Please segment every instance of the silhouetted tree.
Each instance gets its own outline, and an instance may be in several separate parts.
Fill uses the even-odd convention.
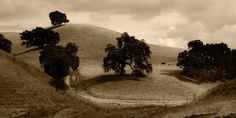
[[[66,47],[60,46],[49,46],[45,47],[45,49],[40,52],[40,56],[39,59],[41,66],[47,74],[48,74],[57,79],[60,79],[64,77],[69,74],[71,68],[73,71],[77,69],[79,65],[79,58],[80,57],[76,56],[78,49],[78,47],[73,43],[68,43]],[[71,50],[72,49],[74,50]]]
[[[105,51],[107,54],[103,61],[103,67],[105,72],[107,72],[111,70],[113,70],[117,73],[121,75],[125,74],[125,67],[128,66],[133,70],[132,75],[137,76],[143,76],[145,71],[146,72],[148,73],[152,72],[152,66],[149,62],[150,57],[151,53],[150,48],[145,42],[144,40],[139,41],[139,40],[132,36],[129,36],[126,32],[121,35],[122,36],[117,38],[117,47],[114,45],[110,44],[109,43],[105,49]]]
[[[22,36],[20,37],[23,42],[22,41],[22,45],[25,45],[27,48],[32,46],[36,46],[40,48],[42,48],[47,45],[56,45],[59,41],[60,40],[59,33],[53,31],[49,29],[45,29],[41,27],[37,27],[31,31],[29,31],[27,30],[19,34]]]
[[[51,21],[51,24],[54,25],[61,25],[62,23],[66,23],[70,21],[68,20],[66,14],[64,13],[62,13],[58,11],[53,11],[55,12],[50,12],[49,16]]]
[[[1,34],[0,35],[0,49],[1,49],[7,52],[11,53],[11,48],[12,44],[11,41],[10,41],[7,39]]]
[[[183,74],[190,77],[200,77],[201,79],[205,79],[214,81],[226,78],[231,78],[233,75],[233,70],[236,66],[233,66],[233,58],[232,53],[230,48],[228,48],[227,44],[222,43],[218,44],[208,44],[204,45],[200,40],[193,40],[195,41],[190,41],[188,44],[188,50],[182,51],[184,52],[179,53],[177,60],[178,60],[177,66],[184,69],[183,70]]]
[[[79,64],[79,58],[76,56],[78,51],[78,46],[74,43],[68,43],[66,46],[66,53],[68,56],[69,58],[70,56],[69,60],[70,58],[69,62],[70,60],[70,66],[72,70],[76,70],[78,68]]]
[[[231,67],[231,73],[234,73],[231,75],[235,75],[236,73],[236,49],[232,49],[234,50],[231,50],[231,59],[230,63],[232,64]]]

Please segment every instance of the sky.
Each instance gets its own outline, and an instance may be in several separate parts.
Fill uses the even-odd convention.
[[[230,48],[236,48],[236,0],[0,0],[0,31],[21,31],[33,29],[37,26],[46,27],[50,25],[50,21],[48,16],[50,12],[57,10],[65,13],[70,21],[70,23],[95,25],[120,32],[127,32],[131,35],[136,37],[139,39],[145,39],[147,43],[162,45],[172,47],[186,47],[189,41],[199,39],[206,43],[227,43]]]

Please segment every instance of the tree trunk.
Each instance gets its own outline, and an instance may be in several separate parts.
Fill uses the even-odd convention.
[[[125,65],[122,65],[120,69],[119,75],[124,75],[125,74],[124,71],[125,73],[124,67],[125,69]]]

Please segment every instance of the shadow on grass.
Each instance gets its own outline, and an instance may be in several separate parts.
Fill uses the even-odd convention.
[[[185,118],[211,118],[212,116],[212,118],[216,116],[218,114],[214,113],[209,113],[207,114],[200,114],[192,115],[184,117]]]
[[[134,77],[130,74],[125,75],[121,76],[116,74],[111,74],[113,75],[103,75],[97,76],[88,80],[84,80],[78,84],[77,89],[86,89],[92,86],[100,84],[109,82],[124,81],[129,80],[138,81],[142,81],[142,80],[136,77]]]
[[[218,80],[210,79],[196,78],[192,78],[185,76],[181,74],[182,70],[162,70],[162,73],[161,74],[172,76],[173,76],[179,80],[184,82],[188,82],[196,84],[201,84],[205,83],[212,84],[218,82],[226,82],[231,79],[226,79]]]
[[[173,76],[179,80],[184,82],[188,82],[196,84],[200,84],[200,81],[193,79],[189,79],[191,78],[186,77],[181,74],[182,70],[162,70],[162,71],[161,75],[162,74],[170,76]]]
[[[19,56],[29,52],[40,50],[43,48],[32,48],[34,49],[30,49],[26,51],[15,54],[12,55],[16,56]]]
[[[208,113],[206,114],[201,114],[193,115],[185,117],[183,118],[236,118],[236,114],[235,113],[231,113],[227,115],[222,115],[224,116],[220,115],[216,114],[218,113]]]
[[[63,91],[64,92],[67,88],[68,90],[68,86],[65,84],[63,79],[55,80],[57,79],[54,79],[50,80],[49,84],[53,86],[54,88],[55,86],[56,91]]]
[[[51,30],[56,28],[65,26],[65,24],[61,24],[63,25],[58,25],[52,26],[54,25],[47,27],[45,28]]]
[[[188,77],[185,76],[181,74],[182,70],[162,70],[162,71],[161,75],[162,74],[170,76],[173,76],[179,80],[185,82],[189,82],[195,84],[210,83],[208,84],[212,83],[215,83],[215,81],[200,79],[196,79]],[[224,81],[226,80],[222,80],[222,82]]]

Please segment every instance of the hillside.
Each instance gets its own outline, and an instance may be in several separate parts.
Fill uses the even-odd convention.
[[[33,117],[37,116],[38,117],[49,116],[55,114],[61,110],[69,107],[68,98],[56,92],[54,88],[49,85],[49,82],[51,78],[34,67],[30,66],[23,62],[0,50],[0,59],[1,57],[0,66],[3,69],[0,69],[0,117],[13,117],[22,116],[26,117],[29,116]]]
[[[215,117],[226,118],[235,118],[236,116],[236,99],[235,101],[236,93],[236,80],[232,80],[225,83],[223,83],[209,91],[208,92],[208,93],[192,103],[183,106],[171,108],[161,113],[156,112],[153,116],[153,118],[157,117],[170,118],[170,117],[181,118],[185,117],[188,118],[211,118]]]
[[[98,62],[96,63],[102,65],[102,60],[105,55],[105,51],[104,50],[107,44],[111,43],[115,44],[116,42],[116,37],[120,36],[120,33],[114,31],[99,27],[83,24],[68,24],[61,27],[56,28],[53,30],[57,32],[60,34],[60,38],[61,40],[59,44],[64,45],[69,42],[73,42],[77,44],[79,47],[79,52],[78,52],[81,59],[81,64],[83,64],[83,61],[88,61],[88,60]],[[152,61],[157,64],[158,64],[163,61],[167,61],[165,62],[171,61],[171,62],[176,60],[177,54],[183,49],[165,47],[163,46],[154,45],[150,45],[152,53],[151,58],[152,56]],[[13,48],[12,53],[14,54],[18,54],[25,51],[29,50],[22,46],[21,47],[21,43],[19,33],[3,33],[8,39],[12,41],[13,45]],[[39,53],[35,53],[35,51],[32,51],[18,56],[18,58],[20,58],[26,61],[26,62],[36,66],[37,67],[39,67],[38,59]]]
[[[37,68],[24,62],[13,56],[0,50],[0,60],[1,58],[0,65],[1,69],[0,70],[0,118],[43,118],[41,117],[49,118],[76,118],[80,117],[84,118],[86,117],[91,118],[95,117],[99,118],[116,116],[122,112],[121,110],[104,109],[98,108],[94,106],[89,103],[82,101],[78,98],[72,96],[73,92],[69,91],[64,94],[55,90],[55,88],[50,85],[49,82],[52,78],[47,75],[43,73]],[[126,115],[130,112],[127,110]],[[90,114],[91,111],[95,114]]]
[[[0,82],[0,90],[8,92],[1,95],[3,100],[5,100],[9,97],[4,97],[5,94],[12,96],[17,99],[22,97],[27,103],[20,104],[20,102],[10,101],[9,99],[9,104],[13,104],[12,108],[22,109],[25,106],[30,105],[38,107],[43,105],[44,111],[61,111],[61,109],[70,108],[72,103],[75,106],[79,106],[79,113],[74,114],[83,114],[92,116],[111,117],[123,115],[125,117],[137,116],[141,117],[146,116],[165,116],[167,117],[178,116],[182,117],[191,115],[195,108],[197,112],[204,105],[217,104],[211,97],[204,98],[198,105],[192,104],[186,106],[176,107],[168,109],[164,112],[160,111],[160,108],[155,106],[162,106],[170,105],[177,106],[187,102],[190,102],[200,96],[205,95],[208,90],[216,86],[217,84],[211,84],[207,83],[198,85],[197,83],[183,81],[174,75],[181,71],[175,65],[177,55],[182,49],[154,45],[150,45],[152,53],[151,55],[154,69],[153,73],[144,78],[140,78],[137,80],[116,78],[112,73],[104,74],[102,67],[102,60],[105,55],[104,49],[108,43],[116,43],[116,37],[120,36],[120,33],[103,28],[84,24],[69,24],[53,29],[53,30],[59,33],[61,38],[60,45],[64,45],[70,42],[75,42],[79,47],[80,67],[81,81],[80,86],[85,88],[76,93],[71,94],[81,102],[72,101],[70,97],[67,99],[62,95],[57,93],[49,84],[50,77],[44,74],[40,70],[40,65],[38,59],[39,55],[39,51],[32,51],[21,54],[20,53],[30,50],[20,45],[21,43],[19,36],[19,33],[3,33],[7,38],[11,40],[13,44],[13,48],[12,53],[16,56],[13,57],[2,52],[0,54],[1,58],[3,58],[0,64],[1,67],[7,67],[5,70],[1,68],[0,72],[1,78],[5,78]],[[137,106],[133,108],[126,107],[126,111],[118,110],[108,110],[110,106],[115,105],[120,109],[125,104]],[[10,92],[22,87],[23,94],[12,93]],[[11,114],[15,110],[7,109],[0,113]],[[96,108],[97,102],[101,102],[98,105],[106,106],[106,110],[100,107]],[[51,106],[60,104],[58,109],[51,109]],[[1,108],[7,108],[8,105],[1,103],[3,107]],[[160,62],[167,62],[167,65],[160,65]],[[98,111],[96,112],[98,113],[88,114],[88,112]],[[9,72],[17,72],[13,74],[8,76]],[[218,110],[222,104],[218,104]],[[211,94],[214,99],[215,94]],[[64,103],[70,101],[68,105]],[[84,108],[89,106],[89,110]],[[29,94],[26,92],[23,91],[30,91]],[[201,102],[203,101],[212,101],[210,102]],[[232,103],[230,100],[227,104]],[[44,95],[46,97],[39,98]],[[16,78],[23,78],[21,79],[14,79]],[[61,102],[57,101],[63,101],[61,106]],[[202,113],[200,110],[198,114]],[[56,100],[51,98],[57,98]],[[219,100],[224,100],[216,98]],[[50,106],[45,108],[45,106]]]

